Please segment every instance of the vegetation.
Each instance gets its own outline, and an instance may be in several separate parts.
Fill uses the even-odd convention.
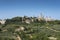
[[[17,37],[21,38],[19,39],[22,40],[52,40],[47,37],[53,37],[58,39],[56,40],[60,40],[60,20],[48,21],[47,22],[44,20],[37,21],[39,20],[35,18],[37,17],[29,17],[25,16],[23,17],[15,17],[11,19],[6,19],[6,20],[5,24],[1,25],[3,24],[0,24],[0,40],[19,40]],[[25,22],[26,19],[29,19],[30,24],[26,23]],[[35,20],[32,22],[31,19]],[[23,19],[22,20],[22,18],[23,18]],[[22,28],[21,29],[21,27],[22,27]]]

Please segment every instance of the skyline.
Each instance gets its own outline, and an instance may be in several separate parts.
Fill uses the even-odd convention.
[[[44,16],[48,16],[49,17],[50,16],[55,19],[60,19],[60,0],[0,0],[0,19],[13,18],[11,17],[22,16],[26,16],[24,15],[29,16],[36,16],[36,17],[40,15],[41,11]]]

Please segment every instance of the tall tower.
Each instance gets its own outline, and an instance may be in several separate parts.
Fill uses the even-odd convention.
[[[42,13],[41,12],[38,18],[39,22],[41,20],[44,20],[44,17]]]
[[[41,13],[40,12],[40,17],[43,18],[44,18],[43,14]]]
[[[41,11],[40,15],[40,19],[43,20],[44,20],[44,17]]]

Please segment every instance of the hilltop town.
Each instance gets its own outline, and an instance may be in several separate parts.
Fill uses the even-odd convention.
[[[34,21],[40,22],[42,20],[47,21],[45,22],[50,21],[54,21],[54,19],[50,17],[46,17],[48,16],[44,17],[43,14],[39,14],[41,15],[37,17],[27,17],[29,16],[20,17],[18,16],[14,18],[18,18],[16,19],[20,18],[20,20],[23,24],[23,22],[30,24],[32,22],[36,22]],[[0,23],[2,24],[6,24],[5,23],[7,19],[5,20],[0,19]],[[14,19],[13,17],[12,19]]]

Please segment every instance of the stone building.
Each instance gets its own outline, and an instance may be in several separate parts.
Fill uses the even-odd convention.
[[[4,20],[0,20],[1,25],[2,24],[5,24],[6,21]]]

